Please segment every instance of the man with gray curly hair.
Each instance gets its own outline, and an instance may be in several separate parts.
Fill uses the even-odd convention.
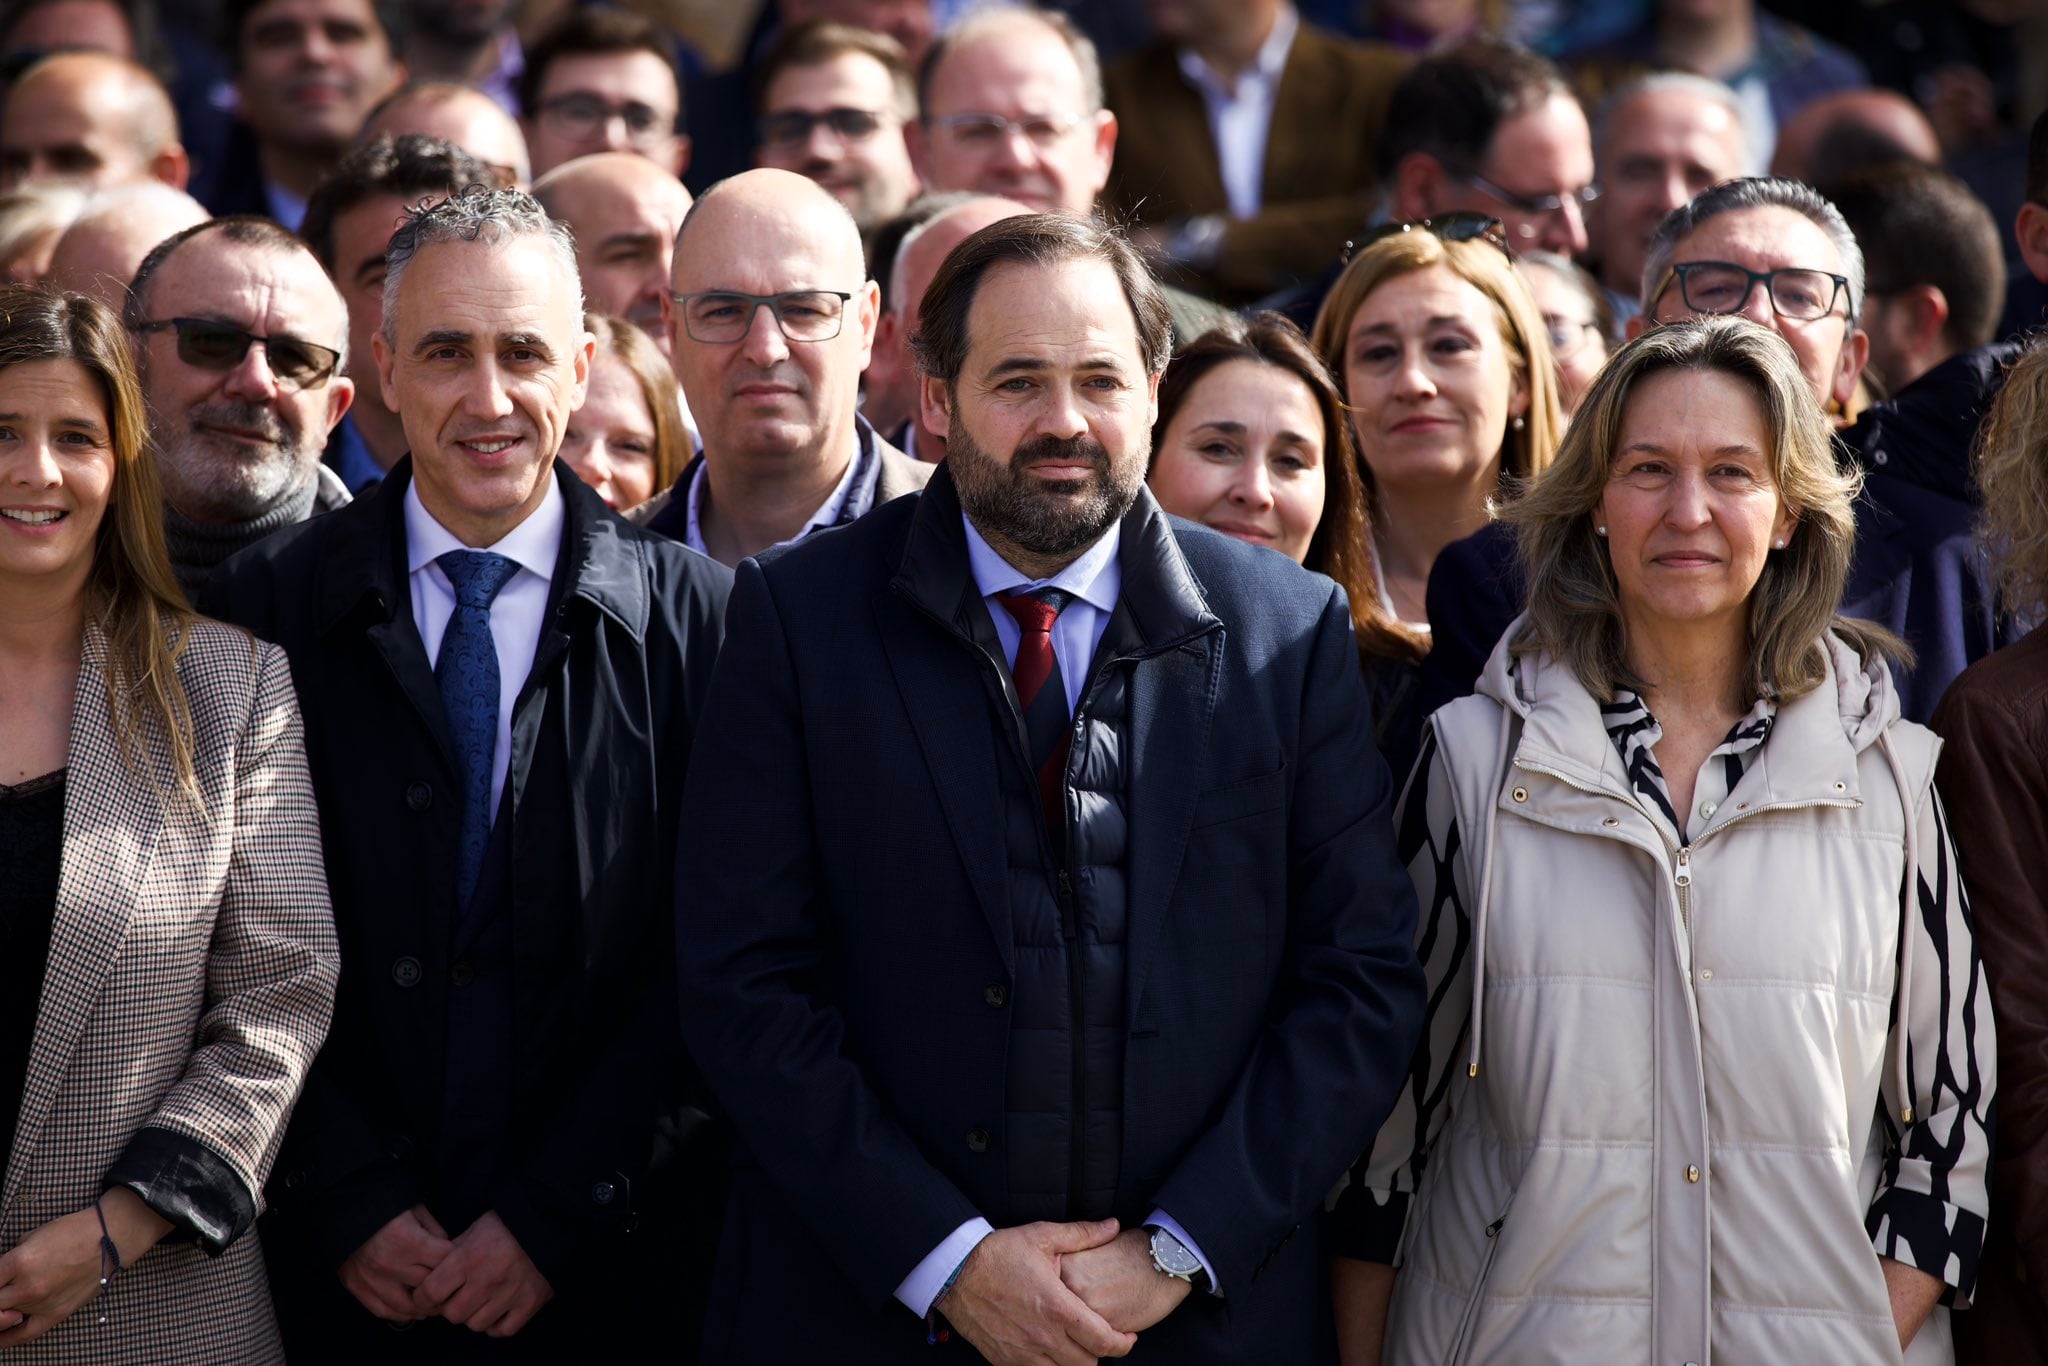
[[[280,1322],[294,1362],[666,1360],[695,1338],[674,1286],[697,1284],[672,1261],[710,1221],[685,1215],[673,1193],[705,1184],[682,1136],[704,1129],[675,1022],[671,906],[678,789],[717,644],[731,574],[711,561],[617,519],[557,456],[569,417],[584,401],[593,351],[569,235],[526,193],[477,188],[411,211],[389,243],[382,326],[370,343],[385,404],[401,421],[410,451],[362,501],[226,565],[206,608],[286,647],[299,688],[352,1001],[338,1019],[282,1147],[266,1233]]]

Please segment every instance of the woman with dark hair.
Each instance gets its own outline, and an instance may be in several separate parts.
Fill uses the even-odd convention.
[[[156,470],[144,449],[144,406],[117,318],[86,297],[0,287],[0,732],[0,1133],[6,1164],[0,1240],[0,1347],[11,1361],[261,1362],[282,1359],[254,1226],[259,1194],[289,1110],[331,1018],[338,958],[298,712],[284,653],[189,612],[167,559]]]
[[[1888,663],[1904,648],[1884,630],[1837,615],[1854,543],[1855,476],[1838,471],[1827,424],[1786,341],[1745,319],[1725,316],[1656,327],[1619,351],[1594,382],[1552,468],[1505,513],[1519,535],[1530,605],[1499,643],[1477,692],[1434,713],[1396,820],[1398,849],[1418,889],[1417,944],[1430,980],[1430,1013],[1403,1097],[1334,1204],[1334,1298],[1347,1363],[1952,1361],[1946,1308],[1972,1296],[1985,1233],[1996,1048],[1971,917],[1933,777],[1939,741],[1903,717]]]
[[[1285,317],[1267,311],[1211,329],[1175,356],[1161,381],[1148,484],[1165,511],[1255,544],[1268,545],[1345,588],[1373,704],[1376,736],[1398,774],[1411,759],[1419,720],[1405,704],[1425,646],[1422,639],[1390,619],[1373,572],[1371,512],[1335,381],[1304,335]]]
[[[671,486],[692,455],[681,417],[680,389],[670,366],[652,340],[639,327],[607,314],[585,313],[585,326],[596,340],[585,403],[570,417],[558,455],[618,513],[633,508]]]

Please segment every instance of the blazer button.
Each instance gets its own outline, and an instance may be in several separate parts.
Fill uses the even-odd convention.
[[[391,967],[391,976],[395,984],[402,988],[409,988],[418,984],[422,975],[422,968],[418,959],[409,955],[398,958]]]
[[[614,1200],[616,1192],[613,1183],[601,1181],[593,1185],[591,1192],[591,1198],[593,1202],[601,1206],[609,1205]]]
[[[458,988],[466,987],[473,982],[475,975],[473,966],[466,960],[460,960],[453,965],[450,971],[449,980],[452,985]]]
[[[966,1136],[966,1142],[969,1150],[975,1153],[982,1153],[987,1151],[989,1144],[989,1134],[985,1129],[975,1128],[969,1130]]]
[[[433,797],[431,786],[423,781],[415,781],[408,784],[405,793],[405,801],[410,810],[417,812],[424,812],[431,806]]]
[[[297,1190],[303,1187],[307,1181],[307,1173],[302,1170],[294,1170],[286,1176],[284,1184],[288,1190]]]
[[[1005,1007],[1007,1000],[1007,989],[1002,983],[993,983],[984,988],[984,999],[990,1007],[998,1008]]]

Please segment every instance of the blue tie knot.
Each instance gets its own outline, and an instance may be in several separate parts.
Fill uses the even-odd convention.
[[[505,556],[486,551],[454,550],[440,555],[436,560],[453,587],[459,607],[488,609],[497,595],[518,569],[517,563]]]

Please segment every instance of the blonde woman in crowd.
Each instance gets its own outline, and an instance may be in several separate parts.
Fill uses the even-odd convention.
[[[583,321],[596,340],[586,400],[570,419],[558,454],[616,512],[636,507],[671,485],[693,454],[681,418],[680,390],[668,362],[647,334],[629,321],[590,311]]]
[[[1901,716],[1887,662],[1902,649],[1890,635],[1836,615],[1854,541],[1854,477],[1837,471],[1825,422],[1786,342],[1746,320],[1719,317],[1658,327],[1621,350],[1595,382],[1552,470],[1512,509],[1531,594],[1473,695],[1435,713],[1397,820],[1398,845],[1417,887],[1432,1011],[1403,1099],[1335,1203],[1334,1292],[1346,1363],[1699,1362],[1950,1362],[1946,1303],[1968,1303],[1985,1239],[1994,1034],[1962,882],[1932,779],[1939,742]]]
[[[1561,421],[1546,326],[1508,253],[1498,220],[1460,213],[1433,224],[1393,224],[1360,248],[1326,298],[1312,332],[1313,345],[1337,378],[1349,409],[1372,508],[1375,575],[1387,613],[1420,637],[1430,629],[1424,601],[1430,567],[1441,549],[1487,524],[1489,500],[1544,470],[1558,445]]]

